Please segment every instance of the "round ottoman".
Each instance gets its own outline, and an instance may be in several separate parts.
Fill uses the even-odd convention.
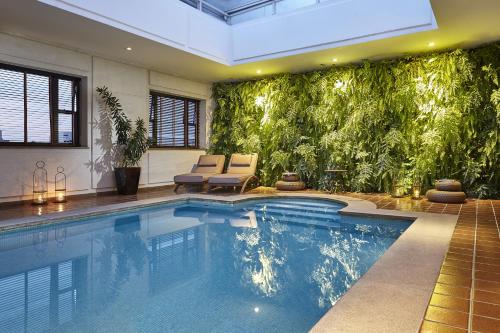
[[[305,183],[301,181],[277,181],[275,185],[278,190],[285,191],[294,191],[303,190],[305,187]]]
[[[435,190],[429,190],[426,194],[427,199],[432,202],[441,203],[464,203],[466,198],[466,194],[463,192],[455,192]]]
[[[436,190],[440,191],[461,192],[462,190],[462,186],[460,182],[455,180],[444,179],[442,180],[438,180],[435,182],[435,186]]]

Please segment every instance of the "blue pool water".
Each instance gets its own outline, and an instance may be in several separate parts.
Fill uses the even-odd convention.
[[[376,261],[411,223],[405,221],[343,216],[336,213],[343,205],[328,202],[297,199],[268,199],[235,205],[196,203],[161,206],[60,224],[0,234],[0,332],[290,332],[306,332]]]

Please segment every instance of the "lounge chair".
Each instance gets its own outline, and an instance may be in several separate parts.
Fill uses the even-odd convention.
[[[256,154],[232,154],[227,171],[225,174],[210,176],[208,180],[208,190],[209,190],[215,187],[241,187],[240,193],[244,192],[247,185],[251,180],[259,180],[255,175],[257,165],[258,155]]]
[[[224,167],[225,157],[224,155],[200,155],[198,162],[193,168],[191,172],[186,174],[176,175],[174,178],[175,187],[174,192],[177,192],[178,188],[182,185],[201,185],[205,184],[208,180],[210,176],[217,175],[222,173]]]

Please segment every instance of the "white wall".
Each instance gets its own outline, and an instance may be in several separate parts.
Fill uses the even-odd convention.
[[[202,100],[200,113],[200,147],[206,147],[210,115],[212,108],[210,85],[191,81],[108,60],[0,33],[0,62],[63,73],[82,77],[84,82],[83,97],[85,97],[85,106],[82,110],[88,120],[82,125],[86,133],[86,142],[81,143],[86,147],[70,148],[10,147],[0,146],[0,201],[10,201],[30,198],[32,189],[32,174],[36,160],[46,161],[50,181],[53,179],[57,166],[62,165],[67,173],[67,185],[69,194],[79,194],[110,190],[114,188],[113,161],[108,157],[113,134],[106,122],[102,121],[101,110],[95,88],[105,84],[120,100],[127,115],[134,119],[138,117],[148,120],[148,98],[150,89],[153,90]],[[206,152],[202,149],[152,149],[146,153],[142,160],[141,187],[167,185],[172,183],[174,174],[189,171],[200,155]],[[53,184],[49,184],[49,189],[53,190]]]

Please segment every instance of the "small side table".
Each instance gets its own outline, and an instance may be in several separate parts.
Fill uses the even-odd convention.
[[[344,184],[344,176],[348,171],[349,170],[341,169],[327,169],[326,168],[325,173],[329,174],[331,178],[330,181],[330,194],[335,193],[337,193],[339,188],[343,188]]]

